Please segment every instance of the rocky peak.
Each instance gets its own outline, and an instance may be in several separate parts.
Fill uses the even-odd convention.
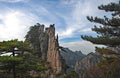
[[[102,58],[102,56],[95,53],[90,53],[82,59],[77,62],[75,66],[75,70],[78,74],[79,73],[80,78],[84,78],[85,71],[86,71],[87,69],[88,71],[91,66],[95,66]]]
[[[37,25],[31,27],[31,29],[28,33],[26,37],[26,40],[29,40],[31,43],[34,49],[35,53],[36,54],[43,60],[49,62],[49,67],[51,67],[55,73],[59,73],[63,71],[64,67],[63,69],[64,65],[63,60],[60,54],[59,49],[58,36],[59,35],[55,36],[55,28],[54,24],[49,26],[50,27],[45,28],[45,26],[38,23]]]
[[[55,29],[54,25],[50,25],[49,29],[47,30],[49,30],[48,35],[49,39],[48,40],[48,47],[47,60],[50,64],[50,65],[54,70],[54,72],[58,73],[63,71],[62,67],[63,67],[64,64],[62,64],[63,61],[59,51],[59,48],[58,37],[55,37]]]
[[[74,52],[78,55],[85,55],[80,51],[76,51]]]

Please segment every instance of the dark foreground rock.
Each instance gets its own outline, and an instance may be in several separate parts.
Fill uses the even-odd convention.
[[[102,56],[96,53],[90,53],[82,59],[77,62],[76,61],[75,70],[79,75],[79,78],[84,78],[84,76],[86,72],[86,71],[90,69],[90,67],[94,67],[102,58]],[[92,72],[92,71],[91,70],[91,72]]]

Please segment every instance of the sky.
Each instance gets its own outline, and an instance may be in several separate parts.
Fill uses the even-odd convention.
[[[81,39],[81,35],[87,35],[94,36],[98,35],[90,29],[94,26],[94,23],[89,22],[86,18],[86,16],[96,16],[103,17],[105,14],[107,17],[108,13],[107,15],[104,11],[97,10],[99,9],[97,7],[102,4],[107,4],[111,2],[117,2],[120,0],[0,0],[0,41],[7,40],[15,39],[24,40],[24,38],[30,26],[34,26],[37,23],[43,24],[47,27],[51,24],[55,24],[56,32],[59,36],[59,42],[61,46],[70,48],[70,49],[74,51],[77,50],[79,51],[80,50],[84,53],[86,54],[90,52],[94,52],[95,48],[96,45],[93,44],[89,42],[85,41]]]

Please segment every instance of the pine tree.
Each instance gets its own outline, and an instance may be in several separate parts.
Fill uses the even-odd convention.
[[[19,41],[16,39],[14,40],[12,40],[0,42],[0,54],[1,52],[0,56],[0,78],[11,78],[12,77],[13,78],[17,76],[15,75],[19,76],[17,75],[23,72],[23,71],[17,69],[24,68],[24,66],[22,66],[25,60],[26,60],[24,55],[23,55],[25,51],[30,52],[32,51],[32,48],[30,47],[28,42],[24,41]],[[8,53],[6,52],[10,52],[13,53],[9,56],[3,56],[1,55],[3,52]],[[17,47],[19,51],[16,50],[16,53],[14,49],[16,48],[15,47]],[[14,55],[17,54],[17,56]],[[25,75],[25,70],[24,73]]]
[[[88,71],[86,76],[84,77],[86,78],[90,77],[92,78],[96,78],[96,75],[99,78],[119,78],[120,76],[120,65],[119,67],[120,63],[120,3],[111,3],[107,5],[102,5],[98,7],[99,10],[103,10],[108,13],[109,12],[111,12],[111,16],[107,17],[108,16],[104,16],[104,18],[93,17],[91,16],[92,17],[87,16],[87,19],[91,22],[97,23],[101,25],[102,26],[96,26],[96,24],[92,30],[94,31],[98,34],[100,34],[96,37],[88,36],[81,36],[82,38],[83,39],[91,42],[95,44],[101,44],[111,48],[97,48],[96,47],[96,51],[100,53],[105,55],[109,55],[109,56],[110,57],[105,57],[104,60],[100,60],[102,61],[98,63],[98,66],[93,68]],[[111,47],[115,49],[117,48],[117,51],[109,49],[112,48]],[[109,54],[114,54],[114,56],[112,56]],[[94,72],[91,72],[92,71]]]
[[[101,25],[102,26],[97,26],[95,25],[93,29],[92,27],[92,31],[94,31],[98,34],[100,34],[96,37],[88,36],[81,36],[82,38],[83,39],[91,42],[95,44],[101,44],[105,45],[109,47],[118,47],[119,49],[120,45],[120,3],[111,3],[107,5],[102,5],[98,7],[99,10],[103,10],[108,13],[108,12],[112,12],[111,15],[111,17],[104,16],[104,18],[93,17],[91,16],[92,17],[87,16],[87,19],[91,22],[97,23]]]

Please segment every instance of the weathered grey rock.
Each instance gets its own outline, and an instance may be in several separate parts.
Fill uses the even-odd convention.
[[[39,44],[41,56],[42,59],[45,60],[47,59],[47,55],[48,45],[48,35],[44,30],[44,25],[41,25],[39,28],[39,40],[40,44]]]
[[[98,63],[102,58],[102,56],[98,54],[94,53],[89,53],[87,56],[77,62],[75,66],[75,71],[79,74],[79,78],[84,78],[85,73],[88,69],[89,71],[89,68],[94,66],[94,64],[95,66],[97,62]]]

